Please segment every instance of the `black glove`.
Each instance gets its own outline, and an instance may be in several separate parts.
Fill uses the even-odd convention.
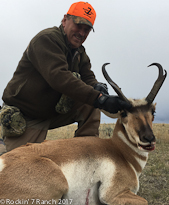
[[[106,84],[102,83],[98,83],[94,85],[94,89],[101,92],[105,94],[110,94],[108,92],[108,88]]]
[[[122,100],[117,96],[112,96],[102,93],[102,96],[98,97],[94,103],[94,107],[97,108],[102,109],[110,113],[114,113],[113,114],[117,113],[117,112],[125,109],[128,110],[132,107],[130,104]]]

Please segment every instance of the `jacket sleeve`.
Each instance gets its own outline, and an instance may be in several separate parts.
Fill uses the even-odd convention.
[[[86,85],[87,80],[87,76],[88,75],[84,76],[84,82],[77,79],[72,75],[71,71],[68,70],[68,65],[66,57],[62,47],[55,41],[50,37],[52,36],[45,34],[47,35],[42,35],[32,40],[28,48],[27,54],[29,59],[33,65],[50,86],[53,89],[60,93],[62,93],[66,95],[75,100],[77,100],[90,105],[93,105],[93,103],[99,94],[99,91],[94,90],[90,85]]]

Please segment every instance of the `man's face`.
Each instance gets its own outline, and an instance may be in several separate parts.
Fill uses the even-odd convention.
[[[67,35],[68,40],[69,42],[72,46],[72,48],[77,48],[81,46],[82,44],[86,39],[91,30],[91,27],[87,25],[83,24],[75,24],[70,16],[69,18],[65,15],[63,20],[62,23],[64,30]]]

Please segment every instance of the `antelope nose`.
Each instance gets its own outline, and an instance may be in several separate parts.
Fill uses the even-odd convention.
[[[155,137],[152,133],[152,135],[146,135],[142,137],[142,138],[144,142],[150,142],[148,143],[155,142],[156,141]]]

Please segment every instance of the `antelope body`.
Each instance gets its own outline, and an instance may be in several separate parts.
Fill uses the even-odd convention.
[[[94,137],[84,137],[69,139],[65,139],[50,141],[46,141],[40,144],[28,144],[15,149],[5,154],[0,157],[0,199],[4,199],[7,205],[7,199],[15,201],[19,199],[25,204],[58,204],[89,205],[99,205],[103,204],[114,205],[125,205],[129,204],[136,205],[144,205],[148,204],[146,200],[136,195],[139,188],[139,176],[147,161],[149,152],[155,149],[155,138],[152,129],[152,122],[154,117],[155,107],[152,103],[162,83],[156,87],[156,93],[142,100],[128,100],[119,89],[117,85],[108,77],[103,65],[103,73],[108,81],[117,92],[121,98],[127,100],[133,107],[129,110],[125,110],[118,114],[118,119],[111,139],[102,139]],[[159,67],[160,74],[163,71],[159,64],[154,64]],[[156,82],[159,81],[160,76],[163,76],[163,82],[166,76],[161,74]]]

